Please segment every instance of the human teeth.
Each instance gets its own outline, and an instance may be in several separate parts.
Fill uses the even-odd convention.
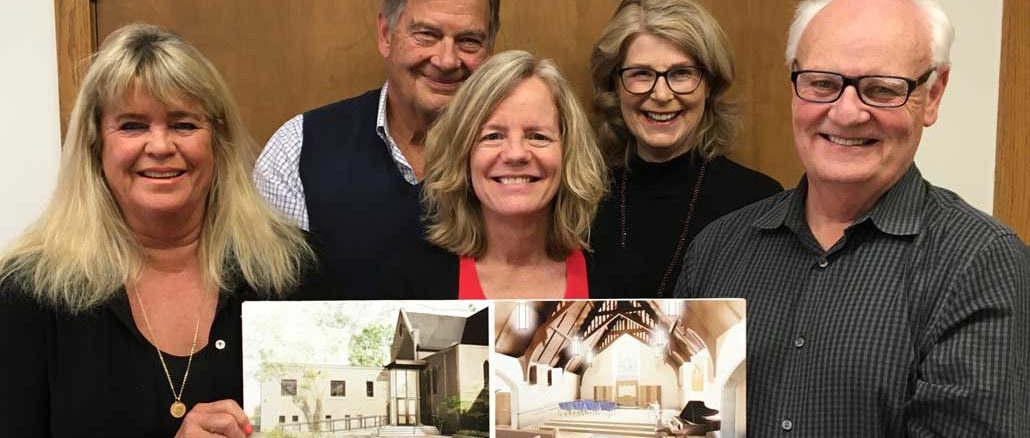
[[[848,138],[832,136],[827,135],[827,138],[831,141],[835,143],[847,146],[851,146],[865,144],[871,141],[869,139],[857,138]]]
[[[658,121],[666,121],[670,120],[676,116],[679,112],[669,113],[663,113],[643,112],[649,118]]]
[[[523,184],[531,182],[531,178],[527,176],[520,177],[502,177],[498,180],[503,184]]]
[[[182,171],[167,171],[163,172],[155,171],[143,171],[142,175],[149,178],[170,178],[175,177],[182,174]]]

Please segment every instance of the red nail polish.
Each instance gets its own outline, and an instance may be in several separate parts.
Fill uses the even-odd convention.
[[[251,435],[251,434],[253,431],[253,426],[249,424],[245,427],[244,431],[247,436]]]

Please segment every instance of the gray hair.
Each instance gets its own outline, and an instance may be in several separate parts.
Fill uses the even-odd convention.
[[[931,44],[931,51],[932,61],[935,66],[945,66],[950,64],[950,50],[954,39],[955,31],[947,15],[937,0],[912,0],[923,13],[929,28]],[[801,36],[814,16],[833,0],[803,0],[798,6],[789,30],[787,46],[785,56],[788,66],[795,62],[797,50]]]
[[[702,156],[709,158],[728,154],[739,129],[739,106],[726,94],[734,79],[734,58],[727,36],[715,18],[695,0],[623,0],[593,48],[590,63],[594,95],[593,104],[600,117],[598,136],[610,166],[627,166],[636,148],[636,140],[623,119],[616,72],[624,60],[628,46],[638,35],[647,34],[658,36],[672,42],[704,67],[704,78],[709,90],[701,120],[693,133],[695,143],[686,145],[688,151],[697,148]]]
[[[390,30],[393,31],[401,12],[402,12],[407,0],[383,0],[381,6],[380,13],[386,18]],[[499,12],[500,8],[500,0],[488,0],[488,15],[489,13],[487,42],[489,47],[492,47],[496,35],[499,30],[500,26]]]

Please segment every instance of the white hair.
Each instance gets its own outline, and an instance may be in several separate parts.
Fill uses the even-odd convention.
[[[950,50],[954,39],[955,31],[947,15],[937,0],[912,0],[923,13],[929,27],[931,46],[932,63],[937,67],[950,65]],[[802,0],[797,8],[789,30],[787,46],[785,54],[787,66],[792,65],[796,60],[797,47],[801,36],[814,16],[833,0]]]

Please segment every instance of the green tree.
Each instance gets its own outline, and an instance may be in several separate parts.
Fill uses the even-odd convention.
[[[348,356],[350,364],[356,366],[382,366],[388,362],[387,349],[392,341],[393,333],[393,326],[386,324],[375,324],[373,325],[365,326],[359,334],[352,337],[349,343]]]

